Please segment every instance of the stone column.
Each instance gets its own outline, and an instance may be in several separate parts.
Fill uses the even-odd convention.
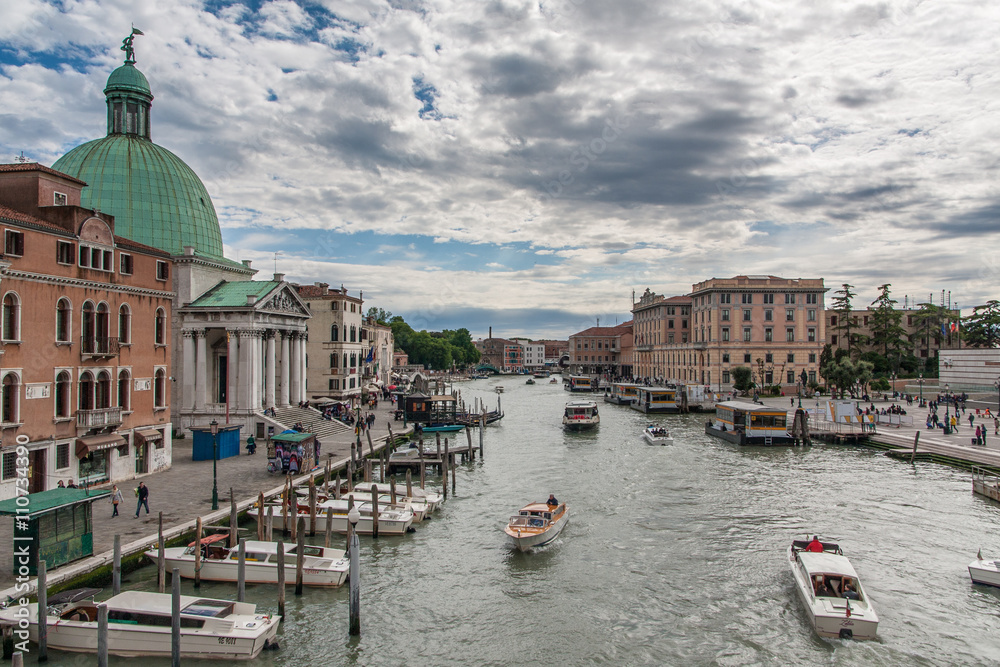
[[[275,331],[269,331],[266,335],[266,354],[265,377],[264,385],[265,387],[264,408],[275,408],[276,354],[276,350]]]
[[[301,351],[299,333],[290,333],[290,354],[289,358],[290,378],[290,398],[291,402],[296,404],[302,400],[301,393],[301,361],[300,357]]]
[[[251,408],[251,388],[253,376],[252,367],[252,330],[242,330],[238,331],[239,344],[238,389],[238,409],[247,410]]]
[[[194,330],[196,347],[195,378],[195,392],[194,410],[205,409],[207,401],[207,372],[210,361],[207,354],[206,330]]]
[[[182,331],[182,351],[183,357],[182,368],[181,389],[182,393],[181,400],[182,410],[189,411],[194,408],[195,400],[195,393],[194,388],[196,363],[195,354],[195,348],[194,331],[186,329]]]
[[[238,370],[239,356],[238,342],[239,344],[239,332],[236,330],[227,330],[228,345],[227,374],[228,372],[227,393],[227,399],[231,410],[239,407],[238,397],[239,375]]]
[[[306,332],[299,333],[300,355],[299,359],[301,367],[300,374],[300,386],[301,400],[306,401],[308,396],[307,385],[307,347]]]
[[[280,394],[280,406],[285,407],[289,406],[290,394],[290,341],[288,332],[281,332],[281,359],[280,363],[281,371]]]

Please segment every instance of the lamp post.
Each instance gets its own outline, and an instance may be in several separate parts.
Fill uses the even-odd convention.
[[[350,584],[349,609],[350,620],[349,625],[349,636],[360,636],[360,602],[359,541],[357,536],[356,527],[361,517],[360,513],[356,506],[352,506],[348,513],[348,519],[351,529],[349,548],[350,552],[349,575]],[[372,510],[377,512],[377,507]]]
[[[918,406],[923,407],[922,391],[923,379],[922,373],[920,373],[918,377],[919,392],[919,401]]]
[[[217,471],[218,449],[217,437],[219,429],[219,424],[214,418],[210,424],[213,441],[213,480],[212,503],[212,510],[219,510],[217,480]]]
[[[945,391],[944,400],[946,405],[946,409],[944,429],[944,434],[950,434],[951,430],[949,414],[949,398],[950,386],[947,382],[945,385]]]

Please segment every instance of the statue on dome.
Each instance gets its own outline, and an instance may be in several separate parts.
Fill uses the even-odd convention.
[[[133,42],[135,35],[145,35],[142,31],[133,26],[131,33],[128,37],[124,39],[120,50],[125,51],[126,57],[125,64],[135,64]]]

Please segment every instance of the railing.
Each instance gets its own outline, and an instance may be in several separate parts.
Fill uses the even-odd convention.
[[[77,410],[77,426],[81,428],[94,428],[112,425],[117,425],[122,423],[122,411],[121,406],[101,409],[83,410]]]
[[[117,337],[86,337],[81,337],[81,351],[83,355],[100,356],[118,356],[120,349],[120,339]]]

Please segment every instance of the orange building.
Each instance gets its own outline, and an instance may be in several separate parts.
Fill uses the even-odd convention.
[[[27,448],[31,492],[53,489],[59,481],[92,484],[125,480],[170,466],[171,454],[170,379],[171,263],[169,253],[115,235],[114,217],[79,206],[83,181],[34,163],[0,165],[0,222],[4,245],[0,268],[0,340],[0,417],[2,464],[0,499],[15,496],[17,445]]]

